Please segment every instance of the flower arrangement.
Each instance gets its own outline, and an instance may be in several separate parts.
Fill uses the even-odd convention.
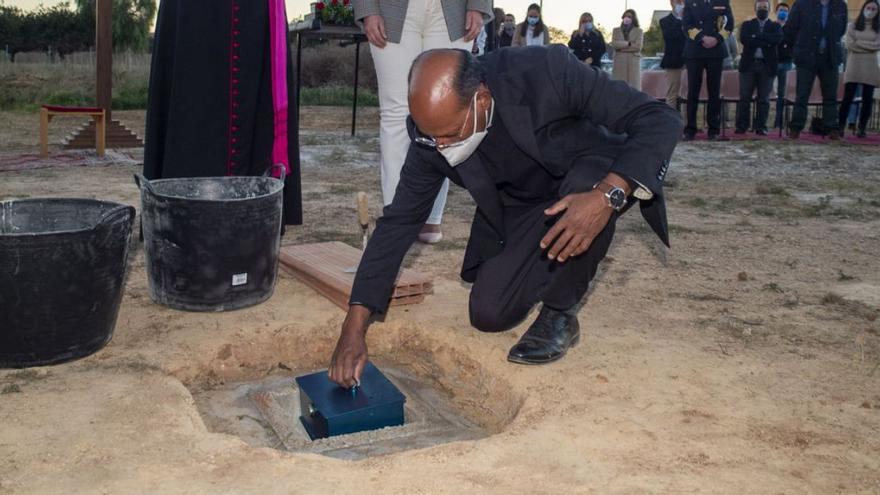
[[[320,19],[324,23],[331,25],[354,26],[354,17],[353,6],[350,0],[329,0],[327,1],[322,1],[312,4],[316,19]]]

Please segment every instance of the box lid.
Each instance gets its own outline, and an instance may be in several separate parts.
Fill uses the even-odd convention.
[[[330,418],[375,407],[379,407],[399,402],[405,402],[406,398],[392,382],[377,368],[369,361],[365,367],[361,379],[360,386],[353,394],[351,389],[344,388],[329,379],[327,371],[322,371],[298,377],[295,380],[301,392],[307,395],[316,410],[320,411],[325,418]]]

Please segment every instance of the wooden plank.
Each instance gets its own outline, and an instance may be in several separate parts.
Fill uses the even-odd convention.
[[[281,267],[285,272],[295,276],[337,305],[347,310],[355,273],[346,273],[346,269],[353,268],[359,264],[362,253],[357,249],[340,242],[321,243],[282,247],[279,257]],[[424,301],[424,295],[432,290],[433,283],[430,277],[412,270],[404,269],[398,276],[390,302],[391,306],[414,304]]]

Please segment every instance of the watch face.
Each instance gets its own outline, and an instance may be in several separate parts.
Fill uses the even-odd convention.
[[[619,188],[614,188],[609,194],[609,198],[611,205],[615,208],[621,208],[625,205],[626,201],[626,195],[624,191]]]

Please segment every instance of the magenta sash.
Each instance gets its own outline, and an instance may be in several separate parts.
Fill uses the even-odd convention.
[[[272,157],[272,164],[283,164],[287,176],[291,174],[291,170],[288,152],[288,92],[287,69],[287,20],[284,0],[268,0],[269,6],[271,74],[274,116],[274,139]],[[272,173],[274,177],[280,177],[280,170],[274,168]]]

